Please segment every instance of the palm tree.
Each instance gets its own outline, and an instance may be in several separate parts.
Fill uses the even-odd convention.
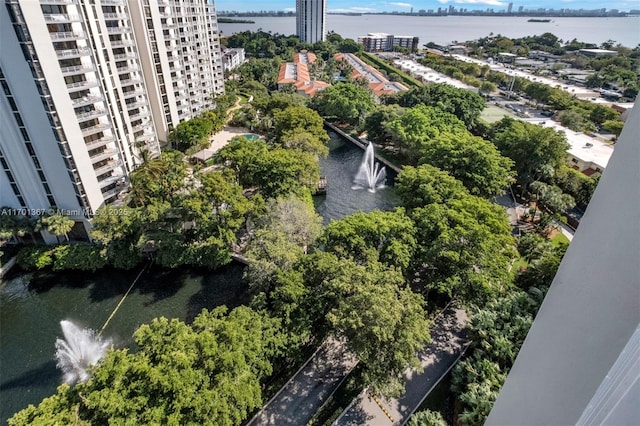
[[[66,241],[69,241],[68,234],[72,229],[75,223],[74,221],[66,216],[59,214],[55,214],[50,216],[46,216],[41,219],[41,223],[47,230],[49,232],[57,237],[63,235],[65,236]]]

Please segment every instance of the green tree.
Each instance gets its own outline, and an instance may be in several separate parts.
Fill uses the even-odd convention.
[[[565,164],[568,150],[570,146],[563,134],[552,129],[506,117],[494,125],[494,134],[492,141],[504,156],[511,158],[514,162],[514,167],[517,173],[517,179],[523,186],[523,192],[526,191],[528,185],[535,180],[550,179],[560,167]]]
[[[416,227],[417,252],[412,265],[421,286],[426,292],[433,290],[441,294],[454,295],[464,300],[484,300],[491,295],[503,290],[508,282],[507,268],[514,256],[514,242],[510,234],[511,229],[505,213],[502,208],[484,199],[472,196],[450,201],[446,204],[431,204],[412,210],[411,215]]]
[[[391,135],[387,133],[385,126],[386,123],[394,117],[401,114],[404,110],[402,108],[396,105],[377,105],[375,109],[366,116],[364,123],[364,129],[367,133],[367,139],[379,145],[386,145],[391,139]]]
[[[58,213],[48,216],[43,216],[40,221],[43,227],[49,232],[57,237],[64,236],[66,241],[69,241],[68,234],[73,228],[75,221],[64,215]]]
[[[590,120],[597,126],[602,126],[605,121],[612,120],[617,120],[620,114],[612,108],[601,105],[595,105],[591,112],[589,116]]]
[[[282,142],[284,137],[291,138],[294,134],[304,132],[308,133],[316,137],[323,143],[327,142],[329,138],[325,130],[322,118],[314,110],[301,106],[290,106],[281,111],[274,112],[274,123],[273,128],[270,134],[270,140],[277,142]]]
[[[454,177],[461,181],[471,194],[487,198],[494,197],[499,194],[508,186],[511,179],[511,168],[513,163],[509,158],[503,157],[492,143],[466,133],[456,134],[446,133],[441,134],[430,140],[421,147],[420,152],[422,156],[420,162],[430,164],[450,173]]]
[[[407,424],[407,426],[447,426],[447,422],[443,418],[441,413],[433,411],[427,409],[427,410],[414,413]]]
[[[561,124],[566,127],[577,132],[583,131],[585,129],[586,125],[583,115],[575,111],[569,110],[563,110],[558,115],[558,119]]]
[[[416,354],[429,340],[429,326],[422,306],[424,302],[422,297],[403,285],[403,279],[399,272],[386,269],[379,264],[371,263],[365,265],[353,264],[336,279],[326,284],[329,288],[337,286],[337,292],[341,295],[337,303],[327,315],[328,322],[338,335],[346,337],[347,345],[364,365],[364,381],[374,392],[385,395],[397,395],[403,392],[403,385],[400,378],[407,367],[419,368],[419,361]]]
[[[190,148],[194,147],[206,141],[209,136],[212,132],[214,128],[213,122],[209,119],[201,117],[195,117],[177,125],[169,134],[169,140],[175,148],[181,151],[185,151]]]
[[[441,204],[457,199],[463,198],[469,195],[468,191],[459,180],[454,178],[448,173],[428,164],[423,164],[417,167],[405,166],[397,177],[395,183],[395,188],[397,193],[402,201],[402,205],[408,209],[413,209],[436,203]]]
[[[439,110],[435,108],[418,105],[418,106],[406,109],[404,113],[394,117],[386,123],[385,128],[386,132],[391,135],[394,145],[405,155],[409,163],[416,164],[420,156],[421,149],[429,140],[434,138],[443,133],[447,133],[462,134],[466,132],[464,124],[453,115]]]
[[[356,213],[330,223],[326,228],[322,239],[322,243],[326,250],[340,256],[350,258],[361,264],[365,264],[370,260],[372,252],[376,254],[376,259],[389,266],[396,267],[402,270],[406,270],[413,257],[416,248],[415,229],[410,218],[405,215],[404,208],[389,212],[374,211],[369,213]]]
[[[96,368],[88,381],[70,388],[66,384],[60,387],[57,394],[45,400],[37,407],[31,406],[17,414],[8,422],[12,425],[44,424],[56,419],[65,424],[193,424],[228,426],[241,424],[253,410],[262,406],[261,381],[272,372],[271,360],[280,354],[285,342],[277,321],[246,307],[236,308],[227,315],[225,306],[210,311],[204,310],[190,326],[176,319],[158,318],[150,324],[141,326],[134,335],[138,350],[135,354],[125,350],[111,350]]]
[[[353,83],[338,83],[327,88],[316,95],[312,101],[312,107],[316,109],[322,116],[329,117],[335,117],[340,121],[352,124],[357,124],[364,120],[366,114],[374,109],[375,103],[369,90]]]
[[[624,122],[617,120],[607,120],[602,124],[602,128],[612,133],[616,136],[620,135],[624,126]]]
[[[386,98],[384,102],[388,104],[396,103],[404,107],[412,107],[422,104],[437,108],[438,110],[452,114],[462,121],[470,129],[486,105],[481,96],[465,89],[456,88],[445,84],[427,84],[427,85],[416,87],[404,92],[398,92],[396,95]]]

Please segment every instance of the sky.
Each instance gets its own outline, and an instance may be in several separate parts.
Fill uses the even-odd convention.
[[[409,12],[412,7],[414,11],[432,9],[436,10],[440,7],[446,8],[451,4],[458,9],[462,8],[483,10],[489,8],[496,10],[505,10],[510,1],[500,0],[418,0],[384,1],[346,0],[327,0],[327,11],[342,12],[361,12],[404,11]],[[513,10],[517,10],[520,5],[527,9],[550,8],[559,9],[563,8],[576,9],[597,9],[604,8],[625,11],[633,9],[640,9],[640,0],[525,0],[521,1],[513,1]],[[266,2],[262,0],[215,0],[217,11],[240,11],[279,10],[295,11],[295,0],[273,0]]]

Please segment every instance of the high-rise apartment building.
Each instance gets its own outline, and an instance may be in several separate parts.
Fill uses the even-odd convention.
[[[207,0],[7,0],[0,10],[0,164],[0,206],[10,206],[32,216],[51,206],[67,211],[78,223],[74,231],[81,232],[88,227],[86,218],[103,205],[120,201],[128,183],[128,175],[142,160],[142,151],[157,155],[169,128],[214,106],[214,96],[224,90],[217,25],[214,6]]]
[[[325,22],[326,20],[326,0],[296,0],[296,33],[302,42],[312,44],[316,42],[325,40],[326,32]]]

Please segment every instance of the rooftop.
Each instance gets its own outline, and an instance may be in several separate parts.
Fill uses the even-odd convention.
[[[571,155],[585,162],[591,163],[604,170],[607,166],[610,158],[614,151],[613,145],[602,142],[583,133],[575,132],[549,120],[542,123],[546,127],[552,127],[557,131],[561,131],[565,133],[567,140],[571,146],[567,152]]]

